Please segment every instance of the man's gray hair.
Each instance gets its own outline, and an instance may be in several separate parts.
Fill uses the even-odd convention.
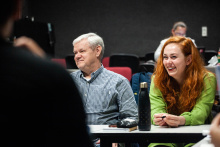
[[[181,21],[174,23],[173,28],[171,29],[176,30],[178,28],[176,27],[180,27],[178,26],[183,27],[187,29],[187,27],[185,23]]]
[[[94,33],[88,33],[86,34],[80,35],[80,36],[76,38],[73,42],[73,46],[77,43],[83,40],[83,39],[87,39],[90,45],[91,49],[92,49],[94,50],[99,44],[102,48],[102,50],[100,55],[101,59],[100,57],[101,60],[104,54],[104,42],[102,38],[96,34]]]

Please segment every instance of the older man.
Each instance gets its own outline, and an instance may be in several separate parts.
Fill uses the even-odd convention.
[[[73,42],[75,58],[74,57],[77,67],[81,70],[71,73],[71,75],[76,83],[84,102],[84,106],[87,116],[87,124],[91,125],[116,124],[120,119],[129,118],[133,119],[137,121],[138,115],[137,105],[134,98],[133,92],[130,85],[129,81],[124,77],[120,75],[108,70],[104,68],[101,62],[104,52],[104,43],[101,37],[94,33],[87,33],[89,34],[84,34],[75,39]]]

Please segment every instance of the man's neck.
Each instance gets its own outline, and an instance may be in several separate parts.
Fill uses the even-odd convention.
[[[92,68],[90,68],[86,71],[82,71],[85,78],[87,79],[91,79],[91,74],[98,70],[101,66],[101,62],[100,64],[98,64]]]

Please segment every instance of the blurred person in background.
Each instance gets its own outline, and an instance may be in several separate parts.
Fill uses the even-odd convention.
[[[171,30],[171,36],[181,36],[185,37],[186,35],[187,30],[187,26],[184,22],[180,21],[176,22],[175,22]],[[160,55],[162,48],[164,44],[169,38],[165,38],[167,39],[163,39],[160,43],[160,44],[156,50],[154,54],[154,59],[156,63],[157,61],[157,60]],[[195,41],[194,40],[190,38],[193,42],[196,47]]]

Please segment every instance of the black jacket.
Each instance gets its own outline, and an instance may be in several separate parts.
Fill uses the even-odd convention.
[[[90,147],[92,145],[85,121],[86,116],[85,115],[81,99],[73,81],[68,72],[60,66],[48,60],[37,57],[24,49],[16,48],[2,40],[0,40],[0,115],[0,132],[1,136],[0,146],[4,145],[5,146],[54,146],[81,146]]]

